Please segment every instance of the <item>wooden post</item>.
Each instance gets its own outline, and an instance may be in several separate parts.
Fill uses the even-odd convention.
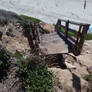
[[[69,23],[69,19],[66,23],[65,29],[65,33],[66,41],[68,37],[68,33]]]
[[[39,34],[40,30],[39,32],[40,28],[38,23],[37,25],[36,31],[37,37],[37,42],[40,43]]]
[[[89,24],[86,25],[83,25],[83,29],[81,34],[80,37],[80,42],[78,44],[78,49],[77,50],[79,51],[77,51],[79,55],[81,53],[82,49],[84,43],[85,37],[89,28]]]
[[[81,35],[82,24],[81,26],[80,24],[79,29],[77,33],[77,39],[75,43],[75,46],[74,53],[77,55],[79,52],[78,48]]]
[[[58,32],[61,30],[61,20],[59,18],[55,27],[55,31]]]
[[[35,23],[33,26],[32,32],[33,30],[34,34],[34,53],[37,55],[39,55],[39,42],[40,42],[38,33],[39,31],[39,25]]]
[[[33,51],[34,47],[33,39],[32,35],[33,37],[32,32],[32,28],[31,28],[29,23],[24,23],[24,26],[23,27],[25,32],[24,32],[26,37],[27,37],[29,44],[30,47]]]
[[[75,43],[76,46],[78,46],[79,39],[81,35],[82,24],[81,26],[80,24],[79,29],[77,33],[77,39]]]

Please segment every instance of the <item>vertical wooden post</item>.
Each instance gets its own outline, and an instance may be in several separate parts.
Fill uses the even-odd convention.
[[[24,23],[24,27],[23,25],[24,29],[26,38],[27,37],[29,44],[30,47],[33,51],[34,47],[33,39],[32,35],[33,37],[32,32],[32,28],[30,27],[30,23]]]
[[[79,53],[78,46],[79,46],[79,42],[81,35],[82,24],[81,26],[80,24],[79,29],[77,33],[77,39],[75,43],[75,47],[74,52],[76,55]]]
[[[39,55],[39,42],[40,42],[38,33],[39,31],[39,26],[36,22],[33,26],[34,36],[34,51],[36,55]]]
[[[65,29],[65,33],[66,41],[68,37],[68,33],[69,23],[69,19],[66,23]]]
[[[83,45],[84,43],[85,37],[89,28],[89,24],[85,25],[83,25],[83,29],[81,34],[80,37],[80,42],[78,44],[78,51],[79,53],[77,54],[80,54],[82,50]]]
[[[39,32],[40,28],[38,23],[37,25],[37,30],[36,28],[37,32],[37,40],[39,44],[40,42],[39,34],[40,30]]]
[[[59,32],[61,29],[61,20],[59,18],[55,27],[55,31]]]
[[[79,29],[77,33],[77,39],[75,43],[76,46],[78,46],[79,39],[81,34],[82,24],[81,26],[80,24]]]
[[[35,37],[35,31],[33,27],[34,26],[31,26],[32,30],[33,41],[34,40],[35,40],[36,35]]]

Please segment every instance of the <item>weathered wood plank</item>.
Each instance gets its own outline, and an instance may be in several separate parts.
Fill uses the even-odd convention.
[[[52,32],[54,33],[46,34],[41,35],[41,40],[39,46],[41,50],[41,53],[42,51],[45,55],[48,54],[55,54],[58,53],[56,54],[61,53],[68,53],[68,48],[67,44],[65,44],[64,40],[60,38],[58,34],[56,33],[58,32]]]

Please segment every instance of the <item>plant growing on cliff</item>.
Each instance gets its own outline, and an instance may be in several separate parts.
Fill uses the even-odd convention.
[[[52,72],[48,71],[48,67],[45,65],[44,60],[45,59],[41,58],[38,56],[31,55],[30,58],[28,58],[24,55],[22,54],[17,51],[16,53],[19,64],[20,62],[19,67],[19,69],[17,71],[17,76],[19,77],[23,84],[23,88],[25,88],[25,92],[52,92]]]
[[[5,74],[6,76],[6,71],[8,68],[10,64],[10,54],[7,50],[6,51],[4,47],[0,45],[0,81]]]

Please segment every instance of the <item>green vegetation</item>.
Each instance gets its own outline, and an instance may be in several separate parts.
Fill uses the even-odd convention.
[[[87,92],[92,92],[92,74],[88,74],[90,75],[87,75],[83,78],[88,81],[89,85]]]
[[[0,25],[3,26],[8,25],[8,20],[6,19],[0,19]]]
[[[2,79],[5,74],[6,76],[6,71],[8,68],[10,64],[10,53],[6,50],[5,50],[3,46],[0,45],[0,81]]]
[[[27,56],[26,56],[17,51],[16,51],[15,55],[17,58],[18,64],[19,62],[18,66],[19,64],[19,69],[17,71],[17,76],[19,77],[23,84],[24,91],[27,92],[52,92],[52,76],[53,78],[52,72],[48,71],[48,69],[46,65],[45,64],[44,59],[38,56],[31,55],[29,59]]]
[[[92,34],[90,34],[88,33],[85,38],[87,40],[92,40]],[[69,36],[77,37],[76,36],[76,35],[69,31],[68,32]],[[62,26],[61,30],[64,32],[65,32],[65,30]],[[55,24],[52,25],[55,26]]]
[[[88,82],[92,84],[92,74],[88,74],[90,75],[87,75],[84,77]]]
[[[85,39],[88,40],[92,40],[92,34],[87,34]]]
[[[9,65],[10,61],[9,62],[10,58],[10,53],[6,50],[0,45],[0,70],[6,69]]]
[[[85,38],[87,40],[92,40],[92,34],[87,34]],[[76,35],[69,31],[68,30],[68,35],[71,36],[76,37]],[[65,32],[65,29],[63,28],[60,29],[64,32]]]
[[[68,30],[68,35],[71,36],[76,37],[76,35],[69,31]],[[64,32],[65,32],[65,29],[63,28],[60,29]]]
[[[30,20],[34,21],[38,23],[42,21],[36,18],[31,17],[24,15],[20,15],[23,19]]]
[[[56,26],[56,24],[53,24],[53,26]]]

